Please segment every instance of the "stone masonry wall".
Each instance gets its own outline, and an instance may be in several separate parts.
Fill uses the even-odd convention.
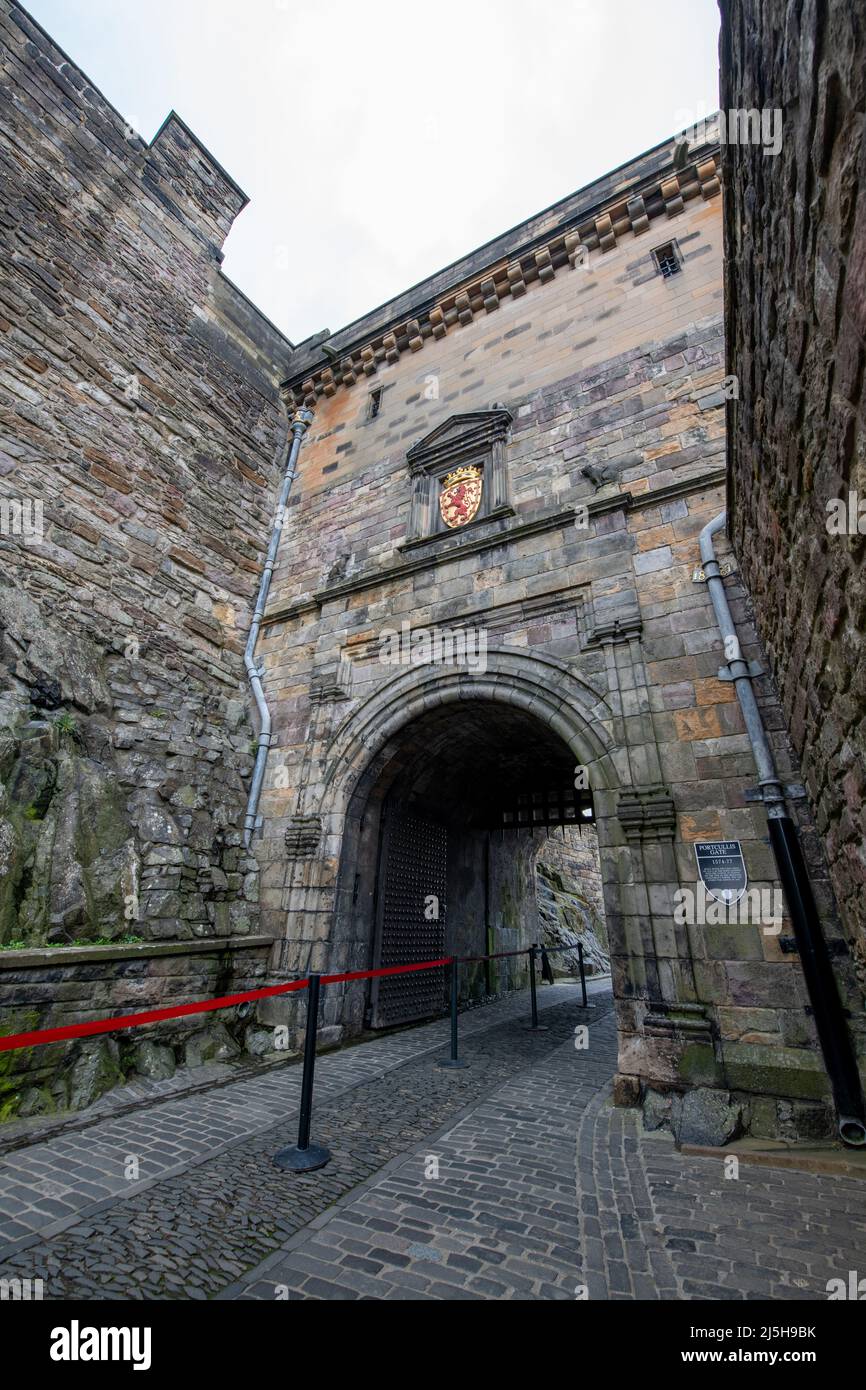
[[[721,308],[719,202],[695,201],[676,218],[652,224],[640,237],[627,237],[607,254],[593,253],[581,269],[559,271],[554,279],[425,345],[422,350],[379,365],[375,375],[320,401],[299,459],[299,483],[290,502],[291,519],[273,588],[284,605],[374,565],[385,567],[397,560],[407,531],[410,488],[405,451],[450,416],[504,402],[516,415],[509,452],[514,474],[512,502],[519,517],[593,490],[579,472],[584,465],[606,466],[626,485],[647,486],[648,466],[659,484],[678,470],[719,454],[718,394]],[[650,250],[673,236],[680,242],[687,272],[666,282],[655,273]],[[369,420],[369,397],[374,388],[383,392],[380,414]],[[666,378],[677,367],[683,368],[676,386]]]
[[[268,612],[272,626],[263,633],[281,745],[296,759],[303,747],[310,714],[308,664],[326,668],[343,658],[359,668],[369,656],[363,647],[380,624],[409,615],[417,626],[429,621],[430,601],[479,594],[481,603],[592,583],[601,611],[613,607],[618,585],[605,583],[611,543],[598,538],[590,562],[577,565],[577,533],[562,537],[569,549],[557,555],[547,534],[528,538],[508,558],[523,564],[513,583],[497,562],[468,576],[435,554],[415,577],[400,574],[412,490],[405,455],[410,446],[452,415],[504,402],[515,417],[508,449],[513,508],[519,520],[592,498],[596,491],[580,470],[588,464],[611,469],[612,487],[641,492],[723,463],[723,425],[719,391],[722,370],[719,203],[697,201],[676,218],[589,261],[587,271],[564,270],[550,282],[433,342],[320,403],[301,452]],[[686,273],[667,282],[652,274],[651,247],[676,235],[686,256]],[[267,804],[270,817],[284,816],[292,806],[297,787],[272,775]],[[303,611],[307,603],[317,622],[279,622],[281,612]],[[369,421],[369,392],[376,386],[385,391],[380,415]],[[354,578],[382,573],[381,588],[351,590]],[[623,520],[612,515],[598,522],[604,535]],[[667,559],[661,550],[643,561],[649,570]]]
[[[643,1088],[719,1087],[733,1096],[736,1121],[764,1133],[823,1127],[828,1085],[789,928],[766,932],[758,922],[676,924],[673,893],[696,882],[695,840],[740,839],[753,888],[778,889],[764,812],[745,798],[756,777],[733,685],[717,678],[724,657],[699,565],[698,532],[724,506],[724,390],[720,204],[701,197],[590,255],[588,270],[566,265],[518,298],[491,300],[486,309],[376,363],[373,373],[323,393],[305,446],[262,643],[277,733],[263,802],[262,907],[268,931],[286,930],[280,968],[363,969],[370,950],[332,939],[335,912],[351,914],[351,863],[340,873],[348,797],[378,747],[378,726],[398,727],[401,713],[478,696],[518,704],[572,732],[573,747],[592,748],[595,804],[619,1030],[619,1098],[633,1097]],[[512,513],[444,535],[407,540],[413,487],[405,453],[448,419],[497,405],[513,416],[503,458]],[[402,624],[484,628],[488,638],[488,672],[395,673],[379,661],[381,634]],[[797,771],[772,682],[764,678],[756,688],[780,767],[794,779]],[[838,951],[840,931],[817,837],[803,810],[807,846],[828,937]],[[730,553],[721,545],[730,598],[748,659],[764,659]],[[681,248],[684,270],[667,281],[655,273],[650,250],[673,236]],[[379,413],[371,419],[369,395],[383,387]],[[839,964],[846,1000],[857,991]]]
[[[221,246],[246,197],[174,113],[148,146],[16,4],[0,0],[2,255],[0,274],[0,569],[0,947],[124,940],[236,938],[258,929],[257,864],[244,853],[241,831],[254,747],[242,653],[285,457],[287,419],[278,391],[292,347],[220,273]],[[55,1013],[47,1004],[38,1021],[47,1027]]]
[[[783,116],[782,149],[775,159],[753,145],[730,145],[724,152],[726,198],[727,330],[729,370],[740,378],[740,400],[731,410],[729,503],[731,532],[827,854],[848,947],[854,953],[862,999],[866,986],[866,595],[862,576],[866,533],[866,357],[866,27],[862,7],[838,0],[814,6],[791,0],[722,3],[721,98],[722,108],[779,108]],[[831,530],[831,517],[842,511],[841,524]]]
[[[367,966],[370,943],[335,934],[368,893],[343,850],[354,789],[384,755],[399,763],[401,730],[421,713],[476,698],[546,724],[591,774],[619,1034],[618,1099],[704,1087],[728,1095],[734,1128],[791,1133],[820,1130],[829,1093],[791,934],[747,923],[677,922],[673,895],[696,880],[695,839],[740,839],[752,887],[777,889],[763,810],[746,798],[756,774],[698,566],[698,531],[724,504],[726,380],[722,331],[721,205],[710,150],[676,175],[667,148],[649,152],[465,260],[471,294],[449,284],[452,267],[337,336],[338,371],[311,342],[294,351],[219,272],[220,248],[245,196],[174,113],[146,146],[15,3],[0,0],[4,254],[0,279],[1,502],[0,673],[0,944],[135,951],[142,942],[214,940],[216,971],[144,969],[147,996],[224,987],[223,944],[240,953],[242,978],[261,978],[257,930],[276,941],[269,972]],[[845,219],[836,239],[809,221],[821,268],[800,343],[784,339],[772,313],[782,288],[758,294],[745,278],[729,304],[759,304],[762,344],[780,383],[751,417],[764,360],[744,337],[737,435],[780,441],[785,409],[804,409],[817,443],[809,487],[827,453],[849,464],[856,448],[862,357],[845,324],[857,309],[857,276],[855,212],[848,189],[861,100],[852,62],[860,32],[831,5],[831,29],[816,46],[800,34],[801,71],[817,73],[835,45],[840,71],[810,107],[822,174]],[[254,746],[241,656],[286,446],[287,418],[277,387],[283,377],[316,415],[302,452],[262,642],[275,734],[255,856],[243,853],[241,826]],[[408,449],[495,407],[511,418],[497,456],[503,505],[466,530],[415,535]],[[5,1032],[32,1003],[40,1025],[102,997],[105,1007],[127,1002],[127,966],[53,967],[5,952]],[[820,825],[832,806],[817,795],[824,765],[842,775],[847,811],[828,840],[835,872],[852,863],[856,735],[816,756],[803,736],[808,710],[790,683],[807,644],[776,665],[794,737],[804,749]],[[380,660],[381,636],[401,625],[484,629],[489,641],[486,671],[392,670]],[[47,1074],[4,1077],[5,1106],[36,1109],[80,1098],[79,1057],[85,1089],[123,1072],[130,1055],[120,1046],[63,1053],[60,1102]],[[799,814],[825,929],[852,1015],[860,1003],[815,828],[804,803]],[[772,678],[756,686],[782,775],[800,776]],[[720,544],[745,657],[766,662],[734,561]],[[821,671],[846,731],[854,728],[855,689],[848,693],[831,642]],[[755,182],[727,215],[748,275]],[[675,238],[681,273],[662,277],[651,251]],[[847,631],[842,601],[815,617],[829,636]],[[809,182],[801,140],[778,161]],[[777,203],[815,220],[823,207],[791,195]],[[818,353],[829,340],[836,358],[831,378]],[[260,1010],[264,1024],[279,1021],[284,1001]],[[778,540],[771,507],[755,512]],[[774,659],[783,628],[768,624]],[[734,474],[734,516],[745,484]],[[169,1062],[148,1052],[140,1068]]]
[[[260,936],[123,946],[76,947],[0,953],[0,988],[3,998],[3,1028],[20,1033],[47,1026],[60,1027],[86,1021],[101,1013],[135,1012],[259,988],[265,981],[270,941]],[[216,1014],[195,1015],[127,1031],[0,1054],[0,1121],[82,1109],[115,1085],[134,1076],[158,1079],[173,1075],[178,1065],[194,1067],[211,1060],[233,1060],[243,1052],[273,1052],[273,1034],[257,1028],[253,1020],[234,1009]]]

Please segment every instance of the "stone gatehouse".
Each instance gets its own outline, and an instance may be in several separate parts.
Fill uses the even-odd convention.
[[[675,894],[696,882],[695,841],[739,840],[752,887],[778,891],[764,811],[749,798],[757,777],[732,684],[719,676],[724,654],[700,566],[698,532],[725,504],[725,408],[735,386],[724,376],[718,151],[700,148],[678,172],[667,145],[618,170],[330,338],[299,351],[285,390],[293,406],[314,410],[292,496],[261,646],[277,734],[261,809],[262,913],[267,929],[280,936],[279,970],[355,971],[398,960],[511,948],[538,939],[531,866],[547,826],[591,819],[597,828],[620,1038],[617,1095],[626,1102],[647,1088],[719,1087],[756,1133],[824,1127],[826,1079],[787,922],[677,921]],[[441,982],[411,982],[377,994],[357,983],[328,996],[328,1021],[347,1032],[429,1013]],[[775,693],[764,675],[758,694],[785,778],[797,780]],[[762,660],[730,555],[723,563],[745,654]],[[815,836],[802,809],[831,941],[840,934]],[[465,514],[449,525],[450,491],[462,486]],[[446,903],[442,920],[425,916],[427,895]]]
[[[618,1101],[707,1087],[754,1134],[824,1133],[830,1120],[828,1083],[787,918],[720,920],[678,910],[697,882],[696,842],[738,841],[752,889],[779,890],[751,752],[701,568],[698,533],[726,505],[726,419],[740,387],[725,371],[720,149],[656,147],[341,330],[292,345],[220,273],[221,246],[245,196],[175,114],[147,146],[13,0],[1,0],[10,204],[3,317],[3,497],[44,503],[41,538],[3,537],[3,764],[0,997],[4,1033],[153,1002],[182,1001],[314,969],[339,972],[442,955],[515,951],[539,939],[535,859],[554,828],[595,827],[619,1034]],[[300,1023],[289,1006],[269,1000],[252,1023],[230,1016],[209,1035],[179,1027],[156,1036],[157,1061],[134,1040],[19,1055],[4,1093],[11,1114],[80,1102],[82,1076],[100,1090],[132,1069],[270,1047],[271,1028]],[[273,725],[264,784],[249,844],[242,833],[257,737],[242,659],[294,418],[305,427],[256,656]],[[440,1012],[445,982],[441,972],[380,985],[358,982],[325,991],[325,1022],[331,1042]],[[734,558],[717,542],[744,657],[760,667],[754,683],[780,774],[795,790],[800,777]],[[863,1018],[818,838],[803,799],[794,802],[843,1002]],[[488,971],[485,990],[522,984],[522,967],[507,959]],[[463,993],[478,992],[481,964],[466,969]]]

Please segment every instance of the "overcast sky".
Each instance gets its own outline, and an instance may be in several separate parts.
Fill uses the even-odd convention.
[[[717,108],[717,0],[323,0],[28,0],[27,8],[147,141],[173,106],[252,199],[228,237],[224,270],[295,343],[325,327],[336,330],[454,259],[660,141]]]

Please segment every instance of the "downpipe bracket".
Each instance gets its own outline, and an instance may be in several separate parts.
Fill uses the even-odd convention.
[[[793,801],[806,799],[806,790],[804,784],[784,784],[783,788],[785,799]],[[746,801],[752,803],[760,803],[766,800],[764,792],[760,786],[745,789],[743,794]]]
[[[732,682],[741,679],[757,679],[766,673],[760,662],[753,660],[748,662],[741,661],[736,663],[747,668],[735,673],[731,664],[722,666],[718,669],[718,680]]]

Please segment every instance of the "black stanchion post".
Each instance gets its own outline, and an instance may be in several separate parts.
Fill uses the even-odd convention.
[[[330,1151],[322,1146],[310,1143],[310,1137],[320,989],[321,977],[318,972],[310,972],[308,988],[307,1011],[300,1108],[297,1145],[288,1146],[278,1151],[273,1160],[274,1165],[283,1170],[295,1172],[308,1172],[321,1168],[327,1164],[331,1157]]]
[[[587,995],[585,971],[582,945],[579,942],[577,945],[580,977],[582,992],[582,1004],[584,1008],[587,1007]]]
[[[537,989],[535,968],[536,950],[535,944],[529,950],[530,966],[531,1017],[532,1028],[536,1029],[538,1025],[537,996]]]
[[[437,1060],[437,1066],[443,1068],[466,1068],[468,1063],[458,1057],[458,978],[459,962],[458,958],[453,958],[451,962],[451,1000],[450,1009],[451,1043],[450,1058]]]
[[[531,1012],[532,1020],[525,1030],[535,1032],[548,1031],[547,1027],[539,1024],[538,1020],[537,993],[535,966],[536,958],[539,952],[538,944],[533,944],[528,953],[529,957],[530,969]]]

